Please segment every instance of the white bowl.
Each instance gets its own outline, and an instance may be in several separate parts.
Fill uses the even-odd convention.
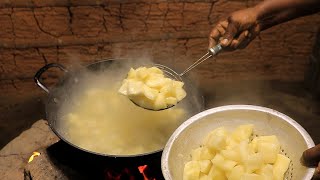
[[[314,173],[315,169],[306,167],[301,164],[300,159],[303,151],[314,146],[314,142],[310,136],[301,125],[289,117],[275,110],[263,107],[248,105],[229,105],[210,109],[195,115],[186,121],[177,128],[168,141],[164,149],[161,160],[162,172],[166,180],[182,180],[184,167],[185,163],[191,160],[190,152],[201,145],[202,139],[213,129],[223,126],[231,130],[236,127],[242,124],[254,124],[254,134],[259,135],[276,135],[280,141],[282,153],[291,159],[290,166],[284,178],[288,180],[310,180]]]

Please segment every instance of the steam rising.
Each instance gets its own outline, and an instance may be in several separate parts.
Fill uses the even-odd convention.
[[[121,95],[117,92],[120,86],[122,81],[126,76],[130,68],[135,68],[143,66],[151,67],[154,63],[147,58],[139,58],[139,60],[121,59],[113,61],[98,62],[89,66],[89,68],[79,67],[75,70],[72,70],[62,87],[56,90],[54,94],[61,103],[58,109],[58,118],[56,124],[57,132],[68,141],[78,146],[91,151],[111,155],[119,155],[123,156],[141,154],[156,151],[162,149],[168,139],[176,128],[184,121],[191,116],[200,111],[203,105],[202,99],[197,91],[197,88],[192,85],[188,79],[184,79],[187,97],[174,107],[163,111],[152,111],[146,110],[135,105],[126,97]]]

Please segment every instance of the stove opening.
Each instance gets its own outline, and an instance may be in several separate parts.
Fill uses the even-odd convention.
[[[82,151],[62,141],[59,141],[48,148],[47,152],[50,158],[50,161],[56,165],[54,166],[60,167],[64,170],[64,174],[68,175],[70,179],[75,179],[71,176],[77,175],[74,177],[83,177],[83,179],[112,180],[164,180],[161,169],[161,152],[135,157],[110,157],[97,155]]]

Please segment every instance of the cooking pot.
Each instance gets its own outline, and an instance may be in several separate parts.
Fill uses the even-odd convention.
[[[46,92],[48,93],[48,98],[45,105],[46,116],[48,123],[50,127],[57,136],[64,141],[74,147],[86,152],[94,154],[103,156],[120,157],[133,157],[156,153],[162,151],[163,147],[153,151],[149,152],[142,153],[136,154],[112,154],[97,152],[83,148],[66,137],[66,133],[64,131],[61,127],[61,116],[59,113],[61,112],[61,108],[64,108],[66,103],[72,106],[72,103],[69,103],[70,99],[75,92],[71,89],[81,83],[83,77],[84,71],[79,68],[75,70],[67,68],[60,64],[55,63],[51,63],[46,65],[37,71],[34,77],[36,84]],[[187,93],[187,97],[182,102],[189,104],[192,108],[190,112],[188,112],[188,118],[204,109],[204,100],[202,95],[197,91],[195,91],[195,87],[187,77],[183,79],[185,85],[184,87]],[[100,61],[87,65],[84,69],[89,72],[96,73],[105,72],[117,68],[122,69],[120,68],[128,67],[128,62],[132,62],[132,60],[122,59],[109,59]],[[43,84],[40,79],[43,73],[51,68],[57,68],[63,71],[64,74],[60,80],[55,86],[50,89]],[[139,66],[150,65],[150,63],[144,63],[140,62]],[[124,77],[125,79],[126,74],[125,72]],[[180,102],[177,106],[179,107]]]
[[[162,153],[161,165],[163,174],[166,180],[170,180],[183,179],[184,164],[191,160],[191,150],[200,146],[203,139],[209,132],[219,127],[224,127],[231,130],[240,125],[247,124],[254,124],[253,135],[257,136],[272,135],[276,135],[279,140],[281,147],[281,152],[280,153],[290,158],[291,161],[288,169],[285,175],[284,179],[289,180],[309,180],[312,178],[315,168],[310,168],[303,166],[300,160],[303,152],[315,145],[312,139],[305,129],[295,121],[284,114],[272,109],[264,107],[249,105],[228,105],[209,109],[207,110],[195,115],[186,121],[177,128],[168,141]]]

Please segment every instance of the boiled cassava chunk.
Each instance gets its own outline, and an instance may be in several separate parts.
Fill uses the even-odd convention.
[[[201,150],[202,150],[200,146],[199,148],[193,149],[191,152],[191,156],[193,161],[197,161],[202,160],[200,158]]]
[[[274,164],[273,172],[274,178],[276,180],[282,180],[284,176],[284,175],[288,168],[290,163],[290,159],[283,155],[279,154],[278,153],[276,160]]]
[[[229,180],[239,180],[239,177],[243,177],[241,176],[245,173],[244,168],[242,165],[238,165],[234,167],[231,171],[228,177]]]
[[[128,73],[127,78],[123,80],[122,84],[118,91],[120,93],[127,96],[136,104],[142,107],[149,109],[158,110],[167,108],[175,105],[184,98],[185,98],[186,94],[185,90],[183,89],[184,83],[180,81],[176,81],[172,79],[165,77],[164,73],[160,69],[156,67],[146,68],[148,67],[140,67],[136,69],[131,68]]]
[[[201,173],[200,174],[199,180],[211,180],[207,174]]]
[[[221,169],[227,172],[230,172],[237,164],[237,162],[230,160],[225,159],[224,163],[219,166]]]
[[[211,180],[227,180],[227,177],[226,177],[224,172],[218,168],[213,166],[212,166],[210,170],[208,175]]]
[[[166,98],[164,94],[160,93],[159,93],[154,102],[154,105],[152,109],[153,109],[157,110],[166,108],[167,106],[165,99]]]
[[[259,170],[264,164],[264,161],[261,153],[254,153],[256,154],[251,154],[247,156],[247,158],[244,163],[246,168],[246,172],[251,173],[255,171],[255,170]]]
[[[248,173],[246,173],[242,175],[240,179],[241,180],[263,180],[263,177],[261,175],[250,173],[252,174]]]
[[[280,144],[276,136],[261,136],[253,139],[252,143],[251,141],[252,147],[253,147],[255,152],[260,152],[263,156],[265,163],[274,163],[278,154],[280,150]]]
[[[225,136],[213,135],[211,136],[210,136],[208,140],[206,145],[210,150],[215,151],[224,149],[224,148],[226,145],[226,138]]]
[[[209,160],[213,158],[215,154],[216,153],[212,153],[207,147],[201,147],[197,148],[193,150],[192,150],[191,154],[192,158],[192,160],[198,160],[196,161],[203,160]]]
[[[280,146],[280,144],[278,138],[276,136],[272,135],[273,136],[261,136],[257,137],[259,142],[266,142],[275,144]]]
[[[280,148],[280,147],[275,144],[271,143],[263,142],[258,142],[257,147],[258,145],[258,152],[260,152],[262,154],[264,162],[267,163],[274,163],[276,160],[278,152],[279,154]]]
[[[198,161],[191,161],[186,163],[184,169],[184,173],[183,180],[198,180],[200,175],[200,165]]]
[[[235,141],[232,137],[228,136],[227,135],[226,142],[226,149],[233,149],[238,146],[239,142]]]
[[[222,155],[218,154],[215,155],[215,156],[211,161],[213,165],[217,167],[223,164],[225,160],[225,159]]]
[[[166,104],[170,106],[172,105],[176,105],[178,102],[177,98],[173,97],[166,97],[165,100]]]
[[[205,174],[208,174],[211,168],[212,164],[210,160],[201,160],[200,162],[199,160],[200,167],[200,171]]]
[[[245,141],[240,142],[239,147],[239,153],[241,160],[241,162],[244,162],[247,158],[249,154],[248,141],[244,140]]]
[[[241,156],[240,158],[238,150],[234,149],[225,149],[227,150],[223,150],[219,152],[227,159],[238,162],[242,161],[241,160]]]
[[[151,88],[147,86],[144,86],[143,89],[143,93],[147,99],[154,101],[157,97],[158,95],[158,91]]]
[[[222,170],[225,171],[231,171],[233,167],[238,163],[236,162],[231,160],[225,159],[222,155],[218,154],[211,160],[213,166],[217,167]]]
[[[128,80],[127,83],[127,94],[131,96],[141,95],[142,94],[144,89],[142,88],[144,87],[142,82],[135,80]]]
[[[283,155],[279,154],[280,150],[280,144],[278,139],[275,135],[254,137],[251,142],[253,130],[253,125],[249,124],[250,125],[242,125],[238,127],[232,132],[227,131],[226,127],[219,127],[209,132],[201,142],[202,142],[202,146],[191,151],[192,161],[189,162],[197,163],[195,171],[192,173],[188,172],[194,177],[196,176],[201,180],[260,180],[283,180],[284,175],[287,170],[290,163],[290,159]]]
[[[249,139],[249,138],[252,134],[253,130],[253,125],[251,124],[247,125],[242,125],[236,128],[235,130],[232,134],[232,138],[237,141],[240,142],[244,140]]]
[[[263,180],[272,180],[273,178],[273,166],[271,164],[268,164],[264,165],[264,166],[255,172],[260,175],[265,179]]]
[[[185,90],[181,88],[176,88],[175,93],[175,97],[176,97],[178,101],[181,101],[185,96],[186,98],[186,94],[187,95]]]
[[[254,151],[252,152],[257,152],[258,150],[257,144],[258,142],[258,137],[257,137],[253,138],[253,139],[249,144],[250,148]]]
[[[209,159],[207,160],[214,158],[215,154],[214,152],[213,154],[213,152],[208,149],[210,148],[205,147],[201,147],[200,160],[205,160]]]
[[[209,133],[209,134],[205,139],[205,146],[207,146],[211,151],[215,151],[224,149],[226,145],[227,133],[227,131],[222,127],[223,128],[218,128],[215,130]]]

